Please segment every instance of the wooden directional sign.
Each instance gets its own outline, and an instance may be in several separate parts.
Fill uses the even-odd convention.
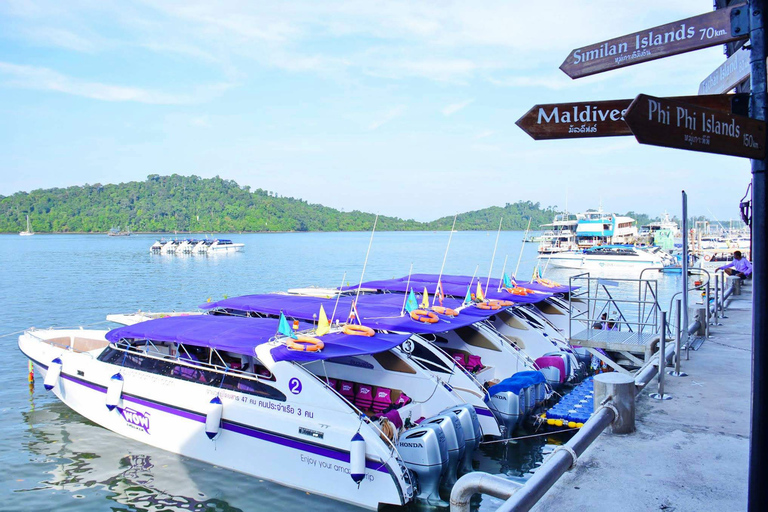
[[[696,151],[744,157],[755,159],[763,159],[765,155],[766,123],[746,117],[721,112],[670,99],[653,97],[641,94],[631,104],[625,115],[625,119],[639,143]]]
[[[719,94],[728,92],[749,77],[751,72],[750,65],[750,53],[746,48],[741,48],[732,55],[700,84],[698,94]]]
[[[748,37],[747,31],[738,29],[743,33],[732,34],[730,18],[733,11],[747,10],[744,3],[656,27],[573,50],[559,68],[572,78],[578,78],[614,69],[721,44]]]
[[[624,114],[634,99],[619,99],[621,100],[535,105],[515,123],[535,140],[619,136],[633,135],[631,131],[624,120]],[[680,97],[672,99],[728,113],[739,112],[738,106],[746,106],[748,95],[739,94],[737,95],[709,95]]]

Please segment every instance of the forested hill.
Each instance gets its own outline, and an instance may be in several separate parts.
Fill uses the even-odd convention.
[[[205,179],[195,176],[169,176],[149,175],[146,181],[104,185],[98,184],[20,192],[7,197],[0,196],[0,233],[17,233],[26,228],[26,214],[30,216],[32,230],[39,233],[54,232],[103,232],[118,226],[137,232],[197,232],[346,231],[371,230],[375,215],[358,211],[347,212],[289,197],[280,197],[271,192],[238,185],[235,181],[218,178]],[[542,209],[538,203],[522,201],[501,207],[495,207],[459,214],[456,230],[496,230],[502,216],[504,230],[525,229],[531,217],[531,229],[538,229],[539,225],[551,221],[555,212],[550,208]],[[377,230],[450,230],[454,217],[446,217],[427,223],[381,216]]]

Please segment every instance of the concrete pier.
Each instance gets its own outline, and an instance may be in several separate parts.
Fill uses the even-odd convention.
[[[647,396],[655,390],[655,382],[649,384],[637,401],[635,434],[617,435],[604,432],[579,459],[575,467],[561,478],[532,510],[542,512],[558,509],[577,510],[613,510],[645,512],[651,510],[714,512],[746,509],[747,494],[751,376],[751,285],[747,283],[741,288],[742,295],[732,297],[722,326],[712,328],[711,337],[696,351],[691,351],[689,360],[682,359],[682,369],[689,377],[666,376],[665,389],[674,399],[667,401],[656,401]]]

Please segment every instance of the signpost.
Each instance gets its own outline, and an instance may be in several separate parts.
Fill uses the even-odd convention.
[[[679,101],[640,94],[631,104],[624,119],[639,143],[696,151],[744,157],[762,160],[765,156],[766,124],[762,121],[697,106]]]
[[[624,115],[634,99],[621,99],[601,101],[535,105],[515,123],[535,140],[621,136],[630,136],[632,132],[624,120]],[[747,94],[725,95],[712,95],[677,97],[672,99],[728,113],[737,113],[746,114],[748,98]]]
[[[750,74],[750,55],[748,50],[743,47],[732,55],[700,84],[698,94],[719,94],[728,92],[741,83],[749,78]]]
[[[732,34],[731,25],[731,12],[738,14],[746,10],[745,3],[637,32],[573,50],[559,68],[572,78],[579,78],[623,67],[747,38],[750,33],[737,27]]]

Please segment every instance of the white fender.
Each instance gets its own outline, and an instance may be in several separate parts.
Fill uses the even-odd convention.
[[[111,377],[107,390],[106,399],[106,407],[111,411],[116,407],[121,399],[122,392],[124,381],[121,374],[117,373]]]
[[[223,409],[223,405],[219,397],[217,396],[210,401],[210,406],[206,416],[205,427],[205,431],[208,438],[212,440],[218,436],[220,432],[220,426]]]
[[[358,431],[352,438],[350,446],[350,475],[355,482],[359,484],[365,477],[366,448],[364,439]]]
[[[62,363],[61,359],[57,357],[50,364],[47,371],[44,381],[44,385],[45,389],[50,391],[56,386],[59,381],[61,371],[62,367]]]

